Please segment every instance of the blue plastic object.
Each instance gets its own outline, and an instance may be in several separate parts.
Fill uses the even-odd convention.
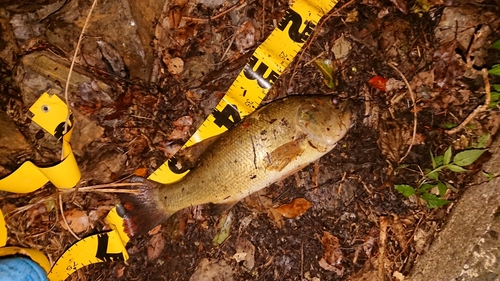
[[[20,256],[12,256],[10,257],[0,258],[0,281],[48,281],[46,273],[37,263],[26,257]]]

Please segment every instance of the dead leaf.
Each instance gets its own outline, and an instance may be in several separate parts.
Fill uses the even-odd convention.
[[[271,199],[266,196],[266,188],[259,191],[250,195],[242,200],[243,204],[249,209],[258,213],[266,212],[271,221],[279,228],[282,228],[284,224],[283,217],[276,209],[272,207],[273,203]]]
[[[237,46],[240,53],[244,53],[245,50],[255,45],[256,39],[255,41],[256,30],[252,22],[253,21],[249,21],[244,24],[237,29],[236,33],[235,42]]]
[[[175,57],[169,60],[167,64],[167,68],[168,72],[172,75],[177,75],[181,73],[184,69],[184,62],[181,58]]]
[[[323,236],[321,242],[325,250],[324,254],[320,261],[319,260],[319,265],[324,269],[328,271],[334,271],[337,275],[342,276],[344,269],[342,265],[342,262],[344,258],[342,252],[340,248],[340,244],[338,238],[326,231],[323,231]]]
[[[346,60],[352,48],[351,42],[346,39],[345,38],[343,34],[342,35],[342,36],[333,42],[333,47],[332,45],[331,51],[334,55],[335,59],[342,63]]]
[[[160,233],[160,232],[162,228],[161,224],[159,225],[158,225],[149,231],[148,234],[151,236],[155,235],[159,233]]]
[[[304,214],[312,205],[309,201],[303,198],[295,198],[291,203],[285,204],[282,205],[276,208],[275,208],[278,213],[287,218],[292,218],[300,216]]]
[[[163,233],[158,233],[154,235],[153,235],[149,242],[147,249],[148,259],[149,260],[151,261],[159,257],[165,245],[165,240],[162,234]]]
[[[172,123],[176,126],[191,126],[193,123],[193,118],[189,116],[182,116]]]
[[[383,154],[391,161],[395,163],[398,163],[402,154],[406,151],[407,143],[411,142],[411,130],[408,125],[394,121],[384,120],[380,123],[379,130],[380,134],[377,142]]]
[[[116,275],[116,279],[120,279],[123,275],[124,274],[125,266],[120,265],[115,269]]]
[[[218,261],[213,259],[211,260],[204,258],[198,264],[195,271],[189,280],[192,281],[232,281],[234,280],[232,267],[225,262],[227,261],[222,260]]]
[[[392,78],[388,79],[385,86],[386,86],[386,91],[389,92],[395,90],[397,90],[402,89],[405,85],[406,84],[402,81],[394,79],[395,78]]]
[[[64,214],[67,222],[70,228],[76,233],[81,233],[88,230],[90,226],[89,218],[88,217],[86,213],[80,210],[76,209],[70,209],[72,210],[65,211]],[[67,231],[67,227],[62,218],[61,217],[60,223],[62,227]]]
[[[134,171],[134,174],[135,176],[144,177],[147,175],[147,168],[143,167],[139,168]]]
[[[402,13],[407,14],[408,12],[408,8],[406,2],[406,0],[390,0]]]
[[[393,277],[398,281],[403,281],[405,277],[402,273],[398,271],[394,271],[393,273]]]
[[[236,252],[233,256],[237,263],[243,262],[243,266],[248,270],[254,269],[253,268],[255,264],[255,247],[251,242],[246,239],[242,238],[237,239]]]

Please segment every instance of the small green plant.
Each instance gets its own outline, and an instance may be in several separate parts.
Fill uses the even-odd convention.
[[[395,185],[395,188],[406,197],[409,197],[415,194],[427,202],[427,208],[436,208],[448,204],[450,201],[443,199],[448,189],[455,190],[455,188],[445,181],[440,179],[440,171],[447,170],[459,173],[469,171],[463,168],[475,162],[487,149],[471,149],[460,152],[453,156],[451,146],[445,151],[444,155],[436,156],[435,158],[431,151],[432,169],[426,169],[421,179],[417,183],[415,189],[413,186],[404,184],[400,185]],[[437,188],[437,192],[432,192]],[[433,194],[438,192],[439,196],[435,194]]]
[[[491,101],[489,105],[489,108],[493,108],[498,106],[500,103],[500,84],[492,84],[491,99]],[[489,74],[500,76],[500,64],[494,64],[491,69],[487,70]],[[498,40],[492,44],[492,47],[498,50],[500,50],[500,40]]]

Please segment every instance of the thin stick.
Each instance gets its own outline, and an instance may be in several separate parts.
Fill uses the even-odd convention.
[[[385,258],[385,254],[387,235],[387,230],[389,219],[388,217],[382,216],[384,217],[380,217],[380,223],[379,244],[378,265],[378,272],[377,276],[378,281],[383,281],[386,279],[384,278],[385,272],[385,261],[384,263]]]
[[[105,184],[90,186],[83,187],[79,187],[78,190],[76,188],[66,189],[60,189],[59,192],[63,193],[67,193],[75,191],[82,192],[90,192],[94,191],[99,192],[122,193],[136,193],[139,191],[132,189],[110,189],[110,187],[114,187],[135,186],[140,186],[144,184],[140,183],[136,182],[137,183],[119,183]]]
[[[62,218],[68,230],[77,240],[81,240],[82,239],[78,236],[76,234],[69,225],[65,217],[64,212],[62,201],[62,194],[59,194],[59,205],[61,213]]]
[[[403,74],[393,63],[389,63],[388,65],[394,69],[401,77],[405,83],[408,89],[413,105],[414,120],[413,121],[413,130],[412,139],[408,149],[406,153],[399,161],[400,164],[408,155],[412,148],[413,144],[415,140],[417,128],[417,117],[416,100],[413,92],[406,78]]]
[[[68,108],[68,112],[65,123],[64,128],[63,135],[67,133],[68,131],[68,126],[70,115],[70,106],[68,94],[69,87],[71,76],[74,66],[76,59],[78,53],[80,48],[81,42],[93,10],[96,6],[97,0],[94,0],[92,5],[90,9],[79,37],[75,50],[71,63],[66,82],[64,95],[66,104]],[[65,159],[64,158],[64,150],[61,155],[61,160]]]
[[[479,106],[460,124],[456,127],[446,131],[447,134],[451,135],[456,133],[462,129],[473,119],[481,112],[483,112],[487,110],[491,101],[491,95],[489,78],[488,77],[488,73],[486,68],[482,68],[482,74],[485,86],[485,90],[486,94],[485,102],[483,105]]]

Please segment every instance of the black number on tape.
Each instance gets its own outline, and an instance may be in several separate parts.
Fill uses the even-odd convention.
[[[167,160],[168,166],[170,170],[171,171],[176,174],[181,174],[188,170],[188,169],[181,166],[182,165],[177,165],[178,163],[178,161],[175,157],[175,156]]]
[[[295,42],[300,43],[304,43],[307,39],[312,33],[313,29],[315,28],[315,24],[308,21],[305,22],[305,27],[301,34],[299,30],[302,24],[302,17],[298,13],[291,9],[288,9],[285,13],[285,15],[282,20],[278,23],[278,27],[276,27],[282,31],[284,31],[290,21],[292,22],[288,32],[290,38]]]
[[[265,64],[262,60],[255,71],[253,69],[257,63],[259,61],[257,57],[253,56],[249,60],[248,64],[246,64],[244,68],[244,76],[250,80],[256,80],[261,88],[266,89],[270,89],[272,85],[278,78],[279,74],[272,70],[268,75],[264,76],[264,75],[270,67]]]
[[[109,237],[107,233],[103,233],[101,234],[97,234],[98,240],[98,245],[95,257],[101,260],[106,262],[113,261],[124,261],[124,258],[123,253],[107,253],[107,252]]]
[[[64,133],[65,122],[61,122],[55,129],[54,132],[54,136],[59,140],[62,138],[65,132]],[[74,123],[74,118],[73,114],[70,114],[69,122],[67,130],[69,131],[72,127]]]
[[[236,105],[228,104],[227,104],[222,111],[218,111],[217,109],[214,110],[213,115],[215,119],[214,122],[217,126],[221,127],[224,126],[228,129],[229,129],[241,120],[241,118]],[[229,118],[231,117],[232,119]]]

